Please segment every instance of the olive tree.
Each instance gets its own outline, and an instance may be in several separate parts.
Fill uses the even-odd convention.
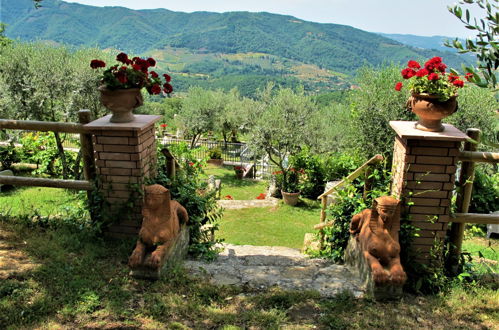
[[[448,10],[462,22],[467,28],[476,32],[476,40],[468,38],[464,46],[457,38],[451,42],[447,41],[445,45],[456,49],[461,53],[474,53],[478,61],[478,70],[472,67],[465,67],[466,71],[473,73],[472,81],[481,87],[485,87],[490,86],[496,89],[497,83],[497,69],[499,65],[499,17],[498,8],[499,0],[460,0],[459,5],[477,5],[485,17],[479,19],[471,17],[469,9],[465,9],[463,14],[463,8],[457,4],[448,7]],[[482,73],[484,82],[476,72]]]
[[[0,116],[4,118],[62,122],[74,122],[78,120],[77,113],[81,108],[90,109],[96,118],[104,113],[99,101],[98,88],[99,80],[97,73],[89,67],[90,60],[103,54],[95,49],[86,49],[75,51],[71,51],[65,47],[53,47],[39,43],[20,43],[16,42],[2,48],[0,54],[0,84],[2,91],[0,95],[2,107],[0,111]],[[61,133],[54,133],[59,156],[63,165],[63,178],[69,178],[70,165],[63,150]]]
[[[316,141],[315,136],[319,133],[310,124],[316,122],[312,119],[317,113],[316,108],[310,97],[304,95],[303,88],[296,92],[288,88],[281,88],[276,91],[273,90],[273,86],[269,85],[261,94],[259,108],[255,109],[254,125],[250,129],[250,133],[251,137],[249,143],[250,147],[258,152],[266,154],[271,162],[279,167],[283,174],[283,181],[286,182],[288,169],[287,161],[288,157],[299,152],[302,146],[309,146]]]
[[[183,103],[182,108],[179,114],[179,122],[191,139],[191,148],[194,147],[201,135],[206,133],[215,129],[216,122],[226,105],[226,96],[222,90],[212,91],[199,87],[191,87]]]

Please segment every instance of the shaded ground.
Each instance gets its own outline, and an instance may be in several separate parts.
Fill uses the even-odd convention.
[[[87,328],[132,329],[372,329],[493,329],[499,322],[499,292],[493,287],[454,285],[448,292],[432,296],[417,296],[408,294],[399,301],[381,303],[363,299],[356,299],[344,293],[332,298],[322,298],[315,291],[285,291],[275,288],[256,290],[248,287],[218,286],[190,277],[180,268],[175,268],[164,278],[156,282],[136,280],[129,277],[126,262],[134,244],[133,240],[102,240],[87,230],[76,226],[66,226],[56,229],[14,225],[0,221],[2,231],[2,243],[14,246],[37,266],[0,281],[0,323],[2,328],[21,329],[43,328],[70,329]]]

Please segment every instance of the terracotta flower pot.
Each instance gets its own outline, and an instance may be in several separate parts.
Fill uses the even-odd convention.
[[[284,203],[291,206],[295,206],[298,202],[300,194],[300,192],[292,193],[285,192],[281,190],[281,195],[282,193]]]
[[[133,109],[143,105],[143,98],[139,88],[109,90],[104,86],[100,86],[99,90],[101,94],[101,102],[105,107],[111,111],[112,115],[109,122],[118,123],[126,123],[134,121]]]
[[[224,161],[223,159],[209,159],[208,158],[207,163],[212,164],[218,166],[222,166]]]
[[[442,119],[454,113],[457,109],[457,95],[452,96],[449,100],[443,102],[438,100],[438,97],[428,94],[412,94],[407,103],[409,109],[418,116],[418,121],[416,124],[416,128],[420,130],[434,132],[440,132],[444,130],[444,127],[441,122]]]

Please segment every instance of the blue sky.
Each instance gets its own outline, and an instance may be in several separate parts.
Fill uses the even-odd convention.
[[[459,21],[447,11],[447,6],[458,2],[454,0],[178,0],[174,1],[170,0],[64,0],[68,2],[76,2],[96,6],[121,6],[136,9],[143,9],[164,8],[175,11],[191,12],[196,11],[205,11],[220,12],[235,11],[268,12],[291,15],[305,20],[324,23],[332,23],[349,25],[366,31],[390,33],[413,34],[425,36],[442,35],[452,37],[473,37],[472,31],[465,29]]]

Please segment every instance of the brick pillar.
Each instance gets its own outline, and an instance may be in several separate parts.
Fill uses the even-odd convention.
[[[112,237],[124,237],[137,236],[142,220],[141,212],[143,203],[142,197],[138,192],[143,190],[144,179],[155,176],[156,172],[156,148],[154,123],[159,120],[162,116],[142,115],[135,115],[135,120],[130,123],[109,123],[110,114],[90,123],[84,126],[93,134],[93,139],[96,162],[96,171],[101,183],[100,191],[104,199],[108,202],[109,206],[101,211],[103,215],[113,221],[113,225],[109,227],[108,232]]]
[[[430,252],[436,241],[441,241],[445,236],[449,220],[450,204],[454,187],[457,158],[461,142],[467,139],[467,135],[460,131],[452,125],[444,124],[445,128],[444,132],[428,132],[415,129],[415,122],[403,121],[391,121],[390,125],[397,134],[395,141],[393,158],[392,171],[393,178],[391,192],[395,197],[404,199],[403,212],[411,224],[421,230],[418,231],[419,237],[414,238],[409,252],[417,262],[428,264],[430,260]]]

